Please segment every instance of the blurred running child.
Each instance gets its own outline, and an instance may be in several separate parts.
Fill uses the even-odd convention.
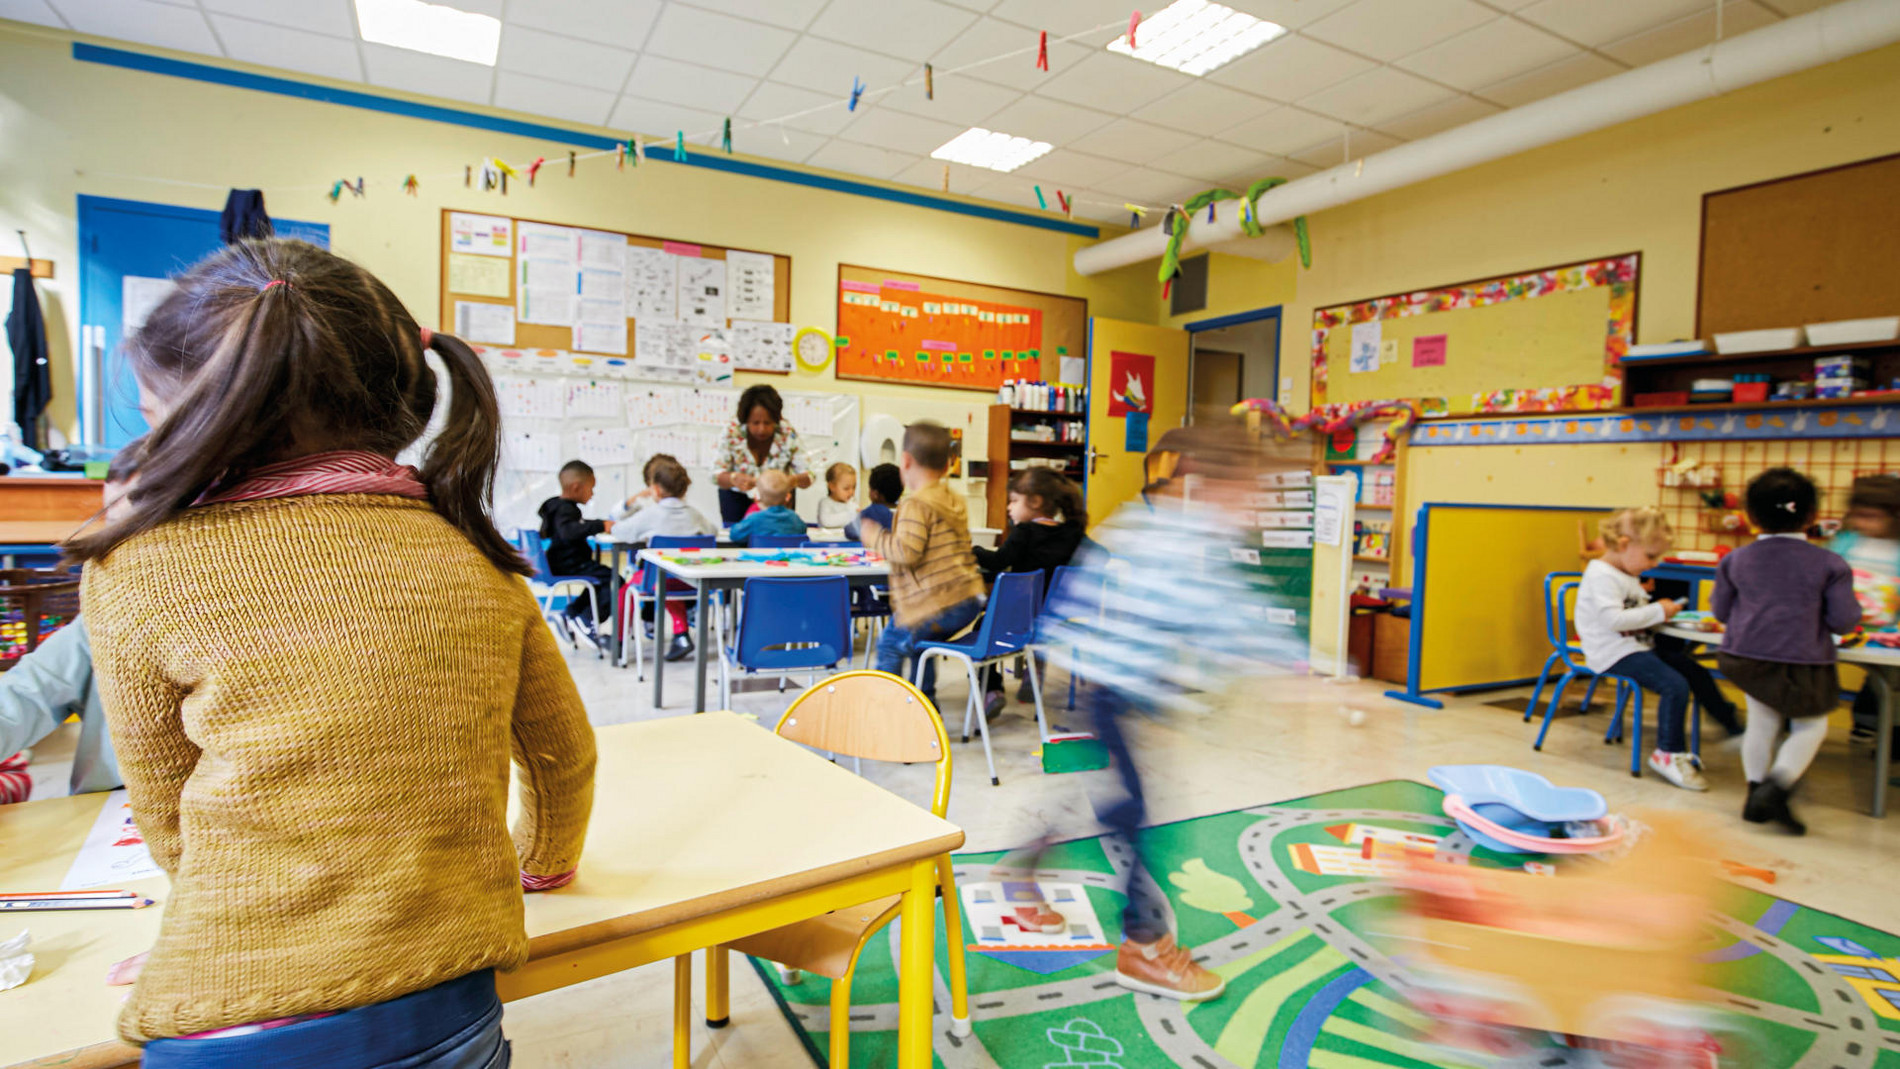
[[[540,505],[540,536],[549,542],[546,553],[551,574],[559,576],[579,576],[591,581],[595,597],[570,596],[563,616],[577,639],[605,646],[607,640],[599,633],[599,624],[611,615],[611,570],[596,559],[592,536],[612,531],[615,521],[583,519],[580,506],[591,502],[597,482],[592,467],[579,459],[567,462],[559,471],[560,493]]]
[[[840,462],[830,465],[825,474],[827,493],[818,503],[816,521],[816,527],[842,529],[856,519],[858,511],[855,504],[858,479],[856,469],[850,464]]]
[[[772,468],[759,473],[755,484],[759,508],[730,527],[729,538],[736,543],[745,543],[755,536],[784,536],[803,535],[807,533],[807,524],[788,505],[792,490],[792,478],[786,473]]]

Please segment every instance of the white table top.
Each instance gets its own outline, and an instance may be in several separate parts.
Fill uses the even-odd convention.
[[[889,575],[889,565],[880,559],[875,563],[848,565],[806,564],[793,561],[741,560],[746,555],[770,556],[781,553],[802,554],[850,554],[863,552],[858,550],[747,550],[722,548],[713,550],[648,549],[640,551],[639,558],[656,564],[672,575],[687,581],[711,579],[742,579],[756,577],[801,578],[836,576],[847,577],[884,577]],[[698,557],[721,557],[717,564],[674,563],[692,560]]]
[[[1900,668],[1900,649],[1895,649],[1865,644],[1857,647],[1837,649],[1837,657],[1841,662],[1892,668]],[[1660,633],[1688,641],[1715,646],[1723,645],[1723,632],[1713,632],[1678,626],[1665,626],[1660,629]]]

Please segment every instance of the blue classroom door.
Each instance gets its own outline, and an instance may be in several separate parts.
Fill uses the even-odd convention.
[[[115,449],[144,433],[148,426],[139,411],[136,384],[122,356],[127,297],[136,302],[162,292],[162,282],[220,248],[220,212],[155,203],[81,195],[77,198],[81,280],[80,299],[82,338],[103,349],[100,380],[100,444]],[[329,232],[325,224],[275,218],[276,234],[329,247]]]

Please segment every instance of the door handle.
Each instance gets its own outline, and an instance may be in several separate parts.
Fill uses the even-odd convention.
[[[1090,447],[1088,455],[1089,466],[1088,470],[1091,475],[1096,473],[1098,460],[1107,458],[1108,454]]]

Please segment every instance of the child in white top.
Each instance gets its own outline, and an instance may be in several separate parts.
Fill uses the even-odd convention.
[[[1845,559],[1851,569],[1855,596],[1862,609],[1862,626],[1869,632],[1900,630],[1900,475],[1875,474],[1855,478],[1843,520],[1845,528],[1828,547]],[[1858,692],[1853,707],[1854,737],[1871,738],[1877,727],[1878,702],[1871,688],[1864,685]]]
[[[841,529],[854,522],[858,517],[858,509],[855,502],[858,479],[856,469],[848,463],[840,462],[831,465],[826,472],[827,496],[819,501],[817,509],[816,527]]]
[[[643,495],[652,501],[615,525],[613,536],[617,542],[642,545],[657,535],[678,536],[717,535],[717,528],[710,520],[683,500],[692,482],[685,468],[669,455],[660,454],[650,459],[645,467],[648,489]],[[665,656],[666,661],[682,660],[693,652],[694,646],[688,634],[686,602],[677,598],[664,601],[672,626],[671,644]],[[643,566],[626,589],[636,589],[644,584]],[[690,589],[679,580],[667,579],[668,590]]]
[[[1697,758],[1688,751],[1684,725],[1691,691],[1702,696],[1710,714],[1736,735],[1741,729],[1730,702],[1721,694],[1707,670],[1681,650],[1657,649],[1652,632],[1684,608],[1670,598],[1652,602],[1640,576],[1667,555],[1673,536],[1662,510],[1652,506],[1618,511],[1603,521],[1601,531],[1605,554],[1587,565],[1577,593],[1574,620],[1585,663],[1593,673],[1625,677],[1657,695],[1656,744],[1647,765],[1672,784],[1690,790],[1707,790]]]

